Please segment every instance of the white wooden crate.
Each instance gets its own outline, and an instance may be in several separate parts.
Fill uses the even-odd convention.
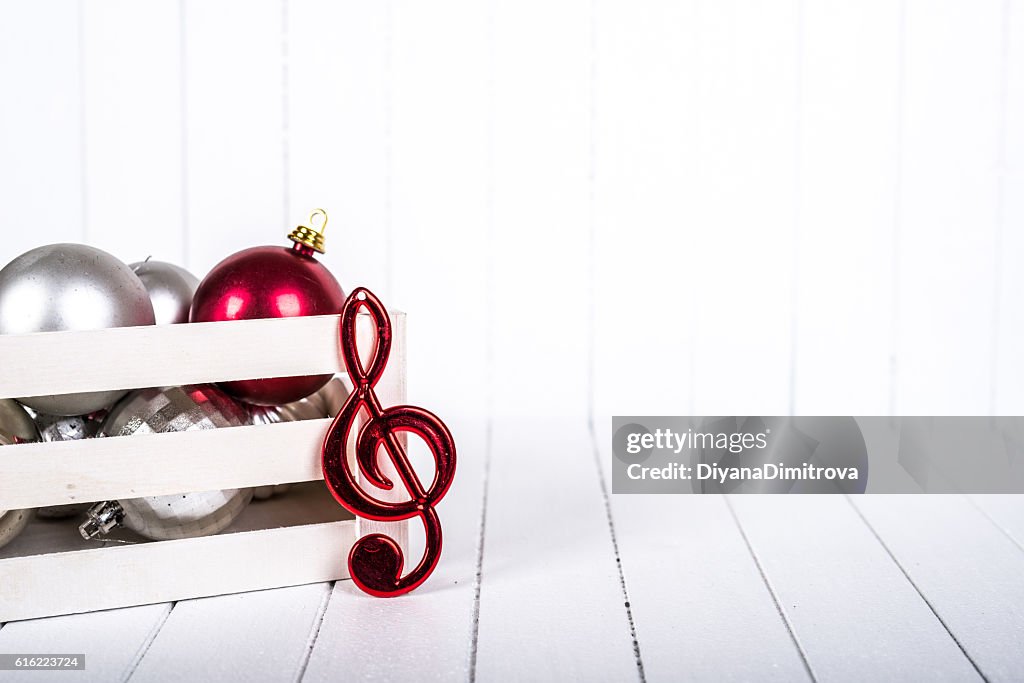
[[[0,448],[0,510],[294,482],[316,482],[272,501],[252,503],[228,530],[210,537],[125,544],[86,542],[77,537],[77,521],[34,523],[0,552],[0,622],[348,578],[347,555],[355,539],[368,533],[383,532],[395,539],[408,557],[408,522],[389,523],[355,520],[330,498],[322,481],[320,449],[331,419],[202,431],[106,438],[69,442],[19,444]],[[0,336],[0,397],[193,384],[249,378],[345,372],[339,351],[339,316],[323,316]],[[391,311],[393,337],[389,365],[375,389],[385,407],[406,402],[405,314]],[[356,321],[360,352],[366,358],[372,353],[376,337],[370,317],[361,313]],[[383,499],[391,497],[379,489],[374,494]]]

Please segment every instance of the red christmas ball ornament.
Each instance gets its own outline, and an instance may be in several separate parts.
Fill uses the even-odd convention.
[[[294,246],[264,246],[249,248],[231,255],[215,266],[198,287],[192,305],[190,318],[192,322],[205,322],[340,314],[346,299],[343,290],[329,270],[314,257],[315,252],[324,253],[324,233],[328,214],[319,208],[310,215],[310,225],[315,226],[318,219],[323,219],[319,228],[299,226],[288,236]],[[322,388],[333,376],[328,374],[312,376],[251,379],[219,383],[224,391],[241,400],[255,405],[280,405],[300,400]]]

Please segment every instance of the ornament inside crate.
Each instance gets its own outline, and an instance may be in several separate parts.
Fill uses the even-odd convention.
[[[354,519],[333,501],[322,483],[321,450],[330,418],[129,437],[19,444],[0,448],[0,510],[18,510],[90,502],[304,482],[287,495],[248,507],[229,528],[213,536],[135,543],[84,541],[74,529],[80,520],[36,520],[0,551],[0,622],[348,578],[347,554],[357,538],[376,531],[392,537],[408,557],[407,521],[381,522]],[[0,397],[41,396],[234,381],[257,377],[294,377],[343,373],[336,315],[10,335],[0,335],[0,353],[5,369],[0,375]],[[405,315],[391,312],[393,337],[390,360],[375,390],[385,405],[402,404],[405,398]],[[359,314],[355,325],[359,349],[373,352],[376,330],[369,315]],[[293,348],[302,339],[300,354],[279,353],[280,349]],[[382,499],[398,499],[398,491],[376,493]],[[383,468],[396,476],[387,460]]]

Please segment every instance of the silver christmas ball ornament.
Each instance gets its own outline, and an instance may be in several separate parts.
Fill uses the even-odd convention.
[[[17,443],[38,441],[40,436],[39,432],[28,411],[14,400],[8,399],[0,399],[0,445],[8,445]]]
[[[24,408],[15,401],[3,398],[0,402],[0,445],[10,445],[18,443],[37,441],[39,437],[36,427],[31,418]],[[0,547],[4,546],[16,537],[23,530],[30,520],[32,511],[28,509],[0,510]]]
[[[248,406],[252,424],[273,424],[277,423],[325,418],[329,416],[320,398],[315,394],[307,398],[279,406],[260,406],[252,405]]]
[[[308,397],[280,406],[248,406],[251,424],[272,424],[284,422],[327,418],[335,416],[348,394],[348,390],[339,378],[334,378],[318,391]],[[260,501],[287,492],[290,487],[288,483],[255,487],[253,496]],[[334,407],[333,414],[329,411]]]
[[[57,416],[42,414],[36,414],[35,423],[39,430],[41,440],[45,442],[72,441],[96,437],[99,431],[105,413],[101,412],[83,416]],[[90,503],[72,503],[62,505],[42,507],[37,510],[38,517],[53,519],[71,517],[85,512],[90,507]]]
[[[33,249],[17,257],[0,270],[0,334],[23,334],[52,331],[75,330],[79,331],[129,326],[152,325],[155,321],[153,307],[145,287],[128,266],[104,251],[81,244],[54,244]],[[42,413],[65,416],[88,414],[110,406],[126,393],[118,390],[20,398],[21,402]]]
[[[328,417],[336,417],[348,399],[350,392],[348,386],[340,377],[336,377],[314,394],[313,398],[320,401]]]
[[[32,509],[20,509],[16,510],[0,511],[0,547],[7,545],[10,541],[14,540],[24,529],[28,524],[32,515]]]
[[[215,534],[227,527],[252,499],[252,488],[245,488],[147,497],[98,503],[87,510],[89,519],[80,526],[80,533],[87,539],[104,535],[117,526],[124,526],[147,538],[158,540],[187,538]],[[238,403],[210,384],[158,389],[146,389],[130,393],[112,409],[104,421],[100,432],[102,436],[119,437],[171,432],[202,430],[245,425],[249,417]]]
[[[133,263],[129,265],[142,282],[149,294],[155,313],[156,325],[184,323],[188,323],[193,297],[200,281],[188,271],[174,264],[146,259],[146,261]]]
[[[38,413],[35,422],[39,430],[42,442],[73,441],[96,437],[105,416],[105,411],[100,411],[89,415],[79,416],[57,416]]]

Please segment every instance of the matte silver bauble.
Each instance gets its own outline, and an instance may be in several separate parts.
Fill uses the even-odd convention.
[[[133,263],[129,266],[139,278],[147,290],[153,306],[157,325],[188,323],[193,297],[200,281],[185,269],[173,264],[160,261],[147,260],[143,262]]]
[[[27,411],[15,401],[3,398],[0,402],[0,445],[11,445],[16,443],[37,441],[39,437],[36,427]],[[0,510],[0,547],[4,546],[16,537],[23,530],[30,520],[32,511],[27,508],[17,510]]]
[[[153,307],[145,287],[128,266],[104,251],[81,244],[55,244],[34,249],[16,258],[0,271],[0,334],[17,334],[69,330],[90,330],[129,326],[152,325],[155,321]],[[108,407],[126,393],[119,390],[21,398],[21,402],[43,413],[65,416],[88,414]]]
[[[89,519],[79,527],[85,539],[101,536],[117,526],[124,526],[147,538],[158,540],[189,538],[217,533],[227,527],[252,499],[252,488],[200,492],[109,501],[92,506],[88,511]],[[161,433],[203,430],[245,425],[249,417],[238,403],[211,385],[191,386],[141,390],[130,393],[112,409],[102,425],[101,436],[120,437]]]

